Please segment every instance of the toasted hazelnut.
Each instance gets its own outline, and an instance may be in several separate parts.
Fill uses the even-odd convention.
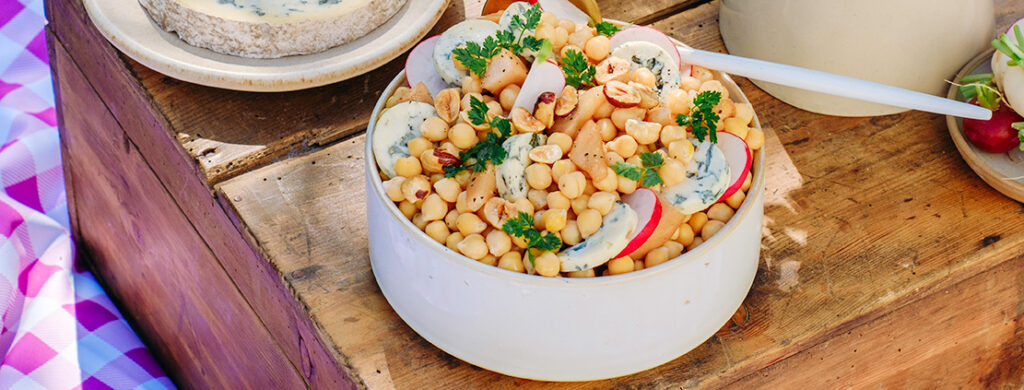
[[[640,98],[639,106],[646,109],[654,108],[660,104],[660,98],[657,92],[652,88],[644,84],[631,81],[627,84],[635,89]]]
[[[511,113],[512,124],[521,132],[532,133],[537,133],[543,131],[546,127],[544,123],[533,117],[525,108],[519,107],[514,107]]]
[[[494,196],[496,189],[496,184],[495,169],[493,165],[488,164],[487,169],[474,175],[466,190],[466,204],[468,209],[475,212],[481,208],[490,198]]]
[[[497,229],[501,229],[508,219],[518,214],[519,208],[516,204],[510,202],[500,197],[491,197],[484,205],[481,211],[484,220]]]
[[[562,158],[563,154],[560,146],[551,144],[534,147],[528,155],[531,160],[535,162],[542,163],[550,165]]]
[[[620,108],[628,108],[637,106],[641,101],[641,97],[638,91],[631,85],[613,80],[603,85],[603,91],[609,103],[614,106]]]
[[[432,173],[442,173],[444,166],[441,161],[439,155],[434,152],[437,149],[431,148],[423,151],[419,156],[422,168],[425,172]]]
[[[627,60],[617,57],[608,57],[596,66],[596,70],[595,79],[597,83],[602,85],[614,80],[624,82],[628,81],[631,65]]]
[[[555,114],[559,116],[565,116],[572,112],[575,108],[578,102],[578,92],[576,88],[571,86],[565,86],[562,91],[556,102],[555,109]]]
[[[544,92],[539,96],[534,113],[534,117],[539,121],[544,124],[545,128],[552,127],[554,120],[554,109],[556,102],[555,96],[553,92]]]
[[[427,87],[421,82],[413,86],[411,90],[399,99],[399,102],[403,102],[414,101],[430,104],[434,102]]]
[[[440,91],[434,101],[434,106],[438,116],[443,120],[450,125],[454,123],[458,118],[461,106],[460,88],[449,88]]]

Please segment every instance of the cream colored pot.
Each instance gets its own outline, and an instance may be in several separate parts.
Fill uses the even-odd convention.
[[[947,83],[964,63],[988,46],[993,31],[994,11],[993,0],[723,0],[720,12],[720,27],[723,39],[731,54],[815,69],[863,79],[941,96],[948,87]],[[906,109],[835,97],[754,80],[755,84],[774,96],[799,108],[828,115],[857,116],[882,115],[905,111]]]

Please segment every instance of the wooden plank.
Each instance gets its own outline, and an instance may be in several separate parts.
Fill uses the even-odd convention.
[[[296,388],[305,386],[303,379],[288,360],[219,266],[201,238],[196,235],[169,195],[145,163],[134,144],[122,136],[120,126],[105,108],[96,104],[99,99],[63,48],[52,36],[48,43],[54,48],[55,83],[59,92],[62,141],[67,145],[64,163],[73,178],[78,216],[78,246],[92,254],[96,270],[119,303],[132,302],[130,318],[174,380],[203,387],[222,388]]]
[[[123,59],[89,23],[80,1],[54,1],[47,3],[47,14],[57,35],[86,75],[98,94],[127,132],[126,136],[139,147],[140,151],[191,222],[193,227],[206,241],[217,258],[292,362],[299,367],[308,382],[319,387],[337,387],[351,384],[351,380],[340,366],[343,361],[332,350],[325,348],[318,332],[277,273],[247,241],[211,194],[199,169],[177,141],[166,120],[149,102],[149,97],[141,88],[137,79],[126,69]]]
[[[712,339],[689,354],[659,368],[611,381],[614,385],[664,387],[724,384],[749,376],[767,366],[870,322],[921,298],[931,289],[949,287],[998,265],[1024,250],[1024,215],[1019,205],[991,190],[966,167],[945,135],[943,117],[916,112],[875,118],[835,118],[794,110],[741,79],[740,83],[769,129],[767,172],[766,231],[762,254],[764,260],[747,304],[751,317],[744,326]],[[472,368],[429,346],[397,319],[377,291],[367,264],[361,166],[362,136],[310,155],[269,166],[224,183],[220,188],[276,267],[285,274],[299,273],[288,281],[337,349],[350,358],[360,376],[402,387],[443,386],[535,386],[577,388],[602,387],[608,383],[542,384],[521,381]],[[708,50],[722,49],[715,22],[717,1],[660,23],[676,37]]]
[[[623,21],[635,24],[649,24],[675,14],[683,12],[709,0],[657,0],[635,1],[609,0],[597,0],[602,12],[602,17],[612,19]]]

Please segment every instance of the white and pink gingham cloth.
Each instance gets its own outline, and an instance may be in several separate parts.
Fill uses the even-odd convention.
[[[174,386],[89,272],[76,266],[68,219],[68,213],[44,28],[43,0],[0,0],[0,308],[2,328],[0,332],[0,389],[162,389]]]

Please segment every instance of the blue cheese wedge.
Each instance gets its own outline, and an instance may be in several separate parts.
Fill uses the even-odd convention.
[[[496,186],[499,194],[502,198],[511,202],[525,198],[529,189],[526,180],[525,168],[531,163],[528,155],[530,150],[537,146],[544,144],[545,138],[543,134],[525,133],[509,137],[501,146],[507,151],[507,157],[497,169],[496,180]]]
[[[284,56],[317,53],[362,37],[386,22],[405,4],[407,0],[138,0],[154,21],[165,30],[176,32],[182,40],[192,45],[231,55],[256,58],[275,58]]]
[[[415,101],[411,101],[398,104],[382,112],[373,129],[372,145],[374,157],[380,169],[389,179],[396,176],[394,168],[395,161],[399,158],[410,156],[407,143],[413,139],[421,136],[420,127],[424,120],[437,115],[433,105]]]
[[[616,202],[612,209],[603,219],[601,228],[585,240],[557,254],[561,262],[561,271],[566,272],[586,270],[602,265],[610,260],[627,246],[632,232],[637,228],[638,217],[635,211],[623,202]]]
[[[646,41],[631,41],[623,44],[613,50],[612,56],[624,59],[631,63],[631,71],[643,67],[651,71],[655,76],[655,89],[662,98],[666,93],[679,88],[681,83],[681,76],[678,65],[669,53],[657,45]]]
[[[461,79],[469,74],[468,70],[456,69],[452,56],[452,51],[468,42],[475,42],[481,45],[488,36],[494,36],[499,28],[499,24],[486,20],[473,19],[460,22],[442,33],[435,46],[433,53],[433,61],[437,72],[444,81],[452,85],[460,85]]]
[[[518,1],[509,5],[503,13],[499,21],[499,29],[511,31],[516,37],[523,36],[534,36],[537,29],[521,29],[513,28],[511,24],[514,17],[518,16],[524,23],[526,18],[525,13],[532,7],[529,3],[522,1]],[[536,57],[536,52],[532,50],[527,49],[523,51],[522,56],[529,61],[533,61]]]
[[[728,163],[724,154],[716,145],[706,140],[702,142],[691,139],[689,141],[695,146],[694,159],[686,165],[686,179],[680,183],[666,189],[662,190],[662,195],[679,210],[685,214],[692,214],[708,208],[722,196],[728,186],[731,175]]]

